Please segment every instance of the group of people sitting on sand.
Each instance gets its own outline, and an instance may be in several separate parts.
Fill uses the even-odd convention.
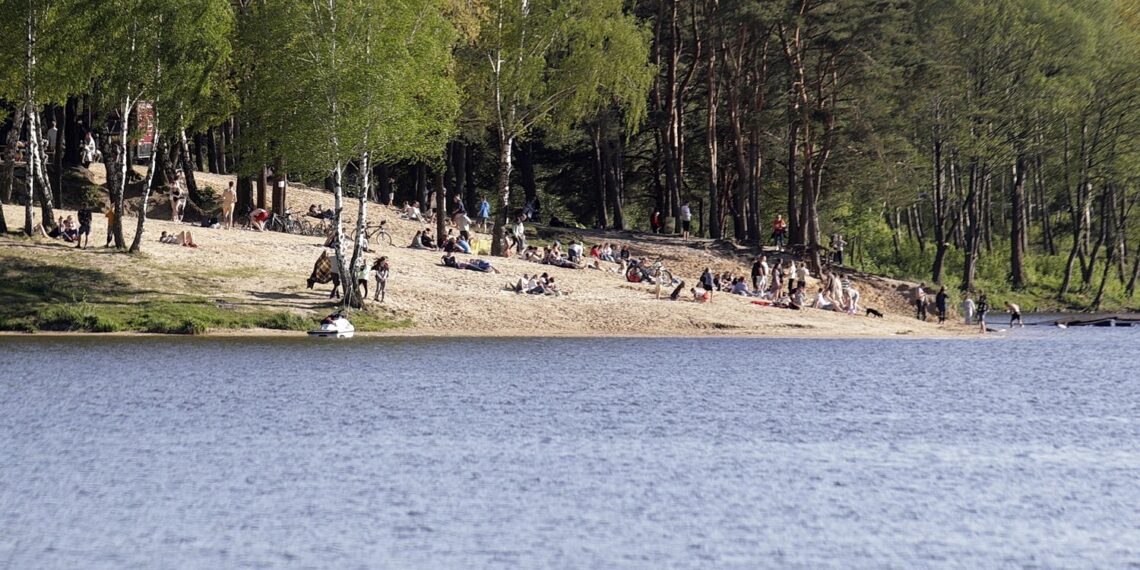
[[[761,256],[754,261],[751,270],[751,280],[727,271],[718,275],[706,267],[699,280],[699,286],[690,290],[695,300],[702,302],[710,301],[714,291],[756,298],[763,304],[798,309],[808,307],[825,310],[855,314],[859,309],[860,295],[847,278],[834,273],[826,275],[821,279],[813,297],[808,298],[809,279],[813,279],[806,261],[797,263],[793,260],[775,261],[770,265],[766,256]]]
[[[562,296],[566,294],[555,282],[555,278],[544,272],[540,275],[536,274],[531,275],[525,274],[514,283],[508,283],[507,288],[517,293],[522,294],[542,295],[551,296]]]

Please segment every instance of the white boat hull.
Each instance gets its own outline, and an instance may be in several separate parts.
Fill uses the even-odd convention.
[[[335,331],[313,330],[308,331],[308,335],[312,337],[327,338],[353,338],[354,334],[354,331]]]
[[[354,335],[354,326],[346,319],[342,317],[336,319],[331,322],[322,323],[321,328],[308,331],[309,337],[328,338],[352,338]]]

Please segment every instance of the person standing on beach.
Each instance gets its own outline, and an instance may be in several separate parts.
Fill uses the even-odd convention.
[[[237,196],[234,187],[234,182],[230,181],[227,188],[223,191],[222,200],[222,208],[223,226],[232,229],[233,225],[233,220],[234,208],[237,200]]]
[[[116,215],[113,205],[108,205],[104,212],[105,217],[107,222],[106,241],[105,247],[111,247],[111,244],[114,238],[114,233],[113,229],[115,224]]]
[[[944,286],[942,286],[936,295],[935,300],[938,316],[938,321],[939,325],[944,325],[946,318],[948,294],[947,294]]]
[[[477,216],[477,221],[481,231],[486,231],[486,226],[491,214],[491,210],[490,205],[486,198],[483,198],[480,203]]]
[[[688,240],[690,236],[692,214],[690,206],[688,202],[685,202],[681,207],[681,220],[682,240]]]
[[[915,291],[916,318],[923,321],[927,320],[925,283],[921,283]]]
[[[960,306],[964,320],[965,325],[972,325],[975,313],[975,303],[970,293],[967,293]]]
[[[1016,304],[1008,301],[1006,301],[1005,306],[1010,316],[1010,325],[1011,329],[1015,324],[1020,327],[1024,327],[1022,320],[1020,307]]]
[[[77,215],[79,226],[76,242],[76,248],[85,248],[89,243],[89,238],[91,230],[92,216],[92,212],[86,205],[78,210]]]
[[[977,320],[980,326],[981,333],[987,333],[987,328],[985,318],[989,308],[988,301],[986,294],[980,291],[976,309]]]
[[[376,288],[373,299],[375,301],[384,302],[386,291],[386,282],[388,278],[390,270],[390,266],[386,256],[382,256],[376,260],[372,268],[376,281]]]

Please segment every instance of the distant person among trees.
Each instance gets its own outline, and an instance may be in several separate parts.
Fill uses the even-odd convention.
[[[692,214],[690,206],[688,202],[685,202],[681,207],[680,213],[681,223],[682,240],[688,240],[690,236]]]
[[[844,249],[847,244],[841,233],[837,232],[831,235],[830,242],[830,247],[833,252],[833,258],[836,265],[842,266],[844,262]]]
[[[782,251],[786,243],[787,237],[787,224],[780,213],[778,214],[773,222],[772,228],[773,228],[771,238],[778,249]]]
[[[85,136],[83,143],[81,155],[81,160],[85,168],[94,162],[98,162],[102,160],[102,154],[98,149],[92,133],[88,131]]]
[[[655,211],[652,215],[650,220],[651,232],[655,234],[661,233],[662,228],[661,217],[660,211]]]

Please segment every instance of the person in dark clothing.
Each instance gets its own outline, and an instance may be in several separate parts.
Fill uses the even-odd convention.
[[[980,325],[980,329],[982,333],[987,333],[987,328],[985,318],[988,311],[988,300],[984,292],[979,291],[979,296],[976,307],[976,313],[977,319]]]
[[[702,287],[707,291],[713,291],[715,287],[715,281],[710,269],[706,267],[700,278],[700,282]]]
[[[89,241],[93,212],[85,206],[78,211],[77,215],[79,226],[76,242],[76,248],[85,248]]]
[[[935,301],[938,314],[938,322],[940,325],[944,324],[946,317],[948,296],[944,286],[942,286],[936,295]]]

